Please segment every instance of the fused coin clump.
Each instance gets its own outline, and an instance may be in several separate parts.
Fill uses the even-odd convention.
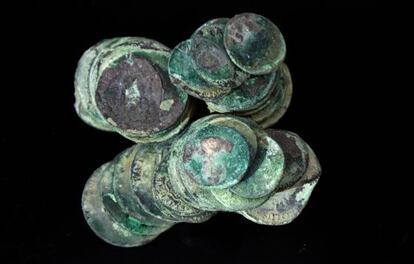
[[[285,62],[286,46],[281,32],[268,18],[252,13],[243,13],[230,18],[217,18],[204,23],[188,38],[171,50],[157,41],[139,37],[125,37],[104,40],[89,48],[80,59],[75,76],[75,109],[80,118],[88,124],[100,130],[115,132],[136,143],[93,172],[85,185],[82,197],[82,208],[86,221],[97,236],[113,245],[123,247],[137,247],[148,243],[178,223],[203,223],[221,211],[238,213],[253,222],[265,225],[282,225],[293,221],[304,208],[321,174],[321,167],[313,149],[298,135],[289,131],[271,128],[286,112],[292,96],[292,78]],[[212,114],[191,121],[192,113],[198,110],[190,97],[201,99]]]

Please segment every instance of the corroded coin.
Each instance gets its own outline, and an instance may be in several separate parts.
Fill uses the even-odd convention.
[[[222,88],[229,88],[231,89],[239,86],[243,81],[247,79],[249,75],[241,70],[232,63],[226,52],[223,41],[224,30],[228,19],[224,18],[219,18],[207,22],[195,31],[191,37],[192,41],[191,51],[193,60],[194,60],[196,69],[200,76],[208,82]]]
[[[153,182],[153,188],[152,190],[154,198],[158,201],[157,205],[161,211],[167,210],[169,215],[173,215],[173,220],[178,221],[193,223],[198,223],[206,221],[211,218],[214,213],[201,210],[194,207],[185,202],[179,195],[175,193],[171,184],[170,179],[168,175],[168,163],[165,159],[160,165],[154,177]]]
[[[286,51],[286,47],[284,39],[278,28],[271,21],[264,17],[253,13],[244,13],[235,16],[229,20],[226,26],[224,34],[224,44],[229,55],[232,60],[238,67],[247,72],[256,75],[269,73],[277,69],[278,65],[283,61]]]
[[[218,18],[210,20],[199,27],[192,35],[192,37],[202,37],[210,40],[218,44],[224,45],[223,40],[224,42],[224,33],[225,27],[227,23],[229,20],[229,18]]]
[[[157,232],[162,232],[173,225],[171,222],[157,218],[147,213],[140,205],[132,188],[130,180],[131,176],[131,170],[132,164],[140,145],[134,145],[121,153],[113,160],[114,166],[112,181],[110,182],[114,196],[110,196],[112,200],[119,204],[121,210],[131,218],[134,218],[147,225],[156,226],[160,226]]]
[[[209,121],[210,125],[215,125],[229,127],[234,129],[244,137],[249,145],[250,161],[253,161],[255,158],[258,146],[257,138],[255,133],[252,128],[248,125],[248,121],[244,118],[239,118],[234,116],[228,115],[211,115]]]
[[[108,243],[116,246],[127,247],[133,247],[145,244],[156,238],[156,235],[152,236],[143,236],[134,234],[121,225],[117,223],[105,209],[99,188],[99,182],[104,173],[112,174],[111,163],[106,163],[96,170],[88,180],[83,191],[82,200],[82,208],[84,216],[89,225],[96,235]]]
[[[305,172],[307,168],[308,160],[308,147],[306,143],[296,134],[292,132],[288,131],[271,129],[266,129],[267,134],[278,143],[282,150],[284,154],[285,160],[285,167],[283,173],[282,178],[277,188],[279,190],[283,190],[290,187],[294,184],[302,177]]]
[[[259,124],[262,128],[266,128],[276,123],[285,113],[290,103],[292,95],[292,83],[291,78],[288,67],[283,62],[280,68],[280,72],[278,80],[276,82],[276,86],[274,90],[273,95],[267,101],[261,109],[261,110],[253,114],[249,115],[249,117]]]
[[[179,222],[171,220],[172,216],[167,215],[166,211],[161,211],[156,205],[152,190],[153,186],[153,179],[157,169],[163,159],[168,155],[170,142],[162,143],[140,144],[139,146],[131,167],[131,178],[130,176],[131,185],[136,195],[137,201],[142,209],[149,214],[159,219],[166,221]]]
[[[261,128],[267,128],[278,122],[280,119],[286,112],[290,104],[292,96],[292,81],[289,70],[286,64],[282,63],[280,67],[281,75],[280,83],[277,88],[283,90],[283,96],[275,105],[276,107],[269,110],[272,114],[270,115],[260,122]]]
[[[295,219],[302,211],[308,201],[321,173],[321,168],[318,160],[312,149],[307,145],[309,153],[309,160],[306,172],[305,172],[300,180],[296,184],[289,188],[282,191],[277,191],[264,203],[259,207],[240,212],[244,216],[255,223],[269,225],[281,225],[289,223]]]
[[[278,185],[283,175],[284,163],[284,157],[283,152],[277,142],[267,135],[264,131],[256,130],[256,134],[258,138],[258,151],[256,157],[242,181],[230,188],[231,191],[240,196],[247,198],[257,198],[265,196],[271,193]]]
[[[231,90],[228,88],[221,88],[209,83],[200,76],[195,67],[191,52],[192,40],[190,39],[180,43],[173,49],[168,65],[168,71],[172,83],[183,90],[187,93],[197,98],[208,101],[222,96]]]
[[[241,84],[237,89],[234,89],[227,95],[210,102],[206,102],[210,110],[215,112],[224,113],[233,112],[250,111],[262,104],[264,100],[268,98],[275,86],[275,82],[277,74],[277,72],[273,72],[268,74],[257,76],[253,76],[248,79]]]
[[[125,37],[107,41],[88,50],[80,60],[75,78],[75,92],[76,100],[75,107],[78,113],[88,124],[102,129],[116,131],[122,134],[129,134],[128,138],[137,142],[150,141],[157,141],[156,134],[169,130],[176,133],[180,132],[172,128],[178,126],[178,119],[184,122],[189,121],[181,116],[187,112],[188,104],[188,95],[173,85],[168,78],[167,65],[170,54],[168,48],[158,42],[144,38],[132,37]]]
[[[229,127],[213,125],[207,125],[189,136],[185,144],[182,160],[185,172],[196,182],[202,186],[216,188],[226,188],[235,184],[240,181],[249,166],[250,160],[249,145],[245,138],[236,130]]]
[[[212,189],[211,191],[214,196],[223,206],[220,210],[234,212],[236,211],[245,210],[257,207],[264,203],[268,198],[268,196],[265,196],[257,198],[246,198],[238,195],[231,191],[228,187],[227,189]]]

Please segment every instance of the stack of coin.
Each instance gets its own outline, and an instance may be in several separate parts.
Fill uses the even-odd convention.
[[[291,132],[271,129],[266,131],[250,119],[229,115],[216,114],[204,117],[192,123],[185,132],[174,138],[163,142],[137,144],[121,153],[111,162],[105,164],[95,171],[85,186],[82,202],[85,217],[96,234],[106,241],[114,245],[126,247],[138,246],[150,242],[177,222],[200,223],[208,220],[218,211],[236,212],[259,224],[280,225],[292,221],[303,209],[320,175],[320,167],[317,159],[310,147],[297,135]]]
[[[292,92],[292,81],[287,65],[283,62],[286,52],[286,47],[284,39],[277,26],[265,17],[251,13],[244,13],[235,16],[231,19],[225,18],[214,19],[204,24],[193,33],[191,38],[180,43],[173,49],[168,65],[169,73],[172,83],[190,95],[206,101],[211,112],[228,113],[249,117],[258,123],[262,128],[266,128],[276,123],[284,114],[290,103]]]
[[[184,128],[190,117],[192,109],[188,95],[170,83],[168,75],[168,62],[170,55],[170,50],[162,44],[153,40],[136,37],[122,37],[102,41],[87,50],[79,61],[75,76],[75,109],[79,116],[88,124],[96,128],[107,131],[114,131],[135,142],[156,142],[163,141],[177,134]]]

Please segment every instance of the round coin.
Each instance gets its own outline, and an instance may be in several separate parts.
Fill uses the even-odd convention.
[[[270,129],[265,130],[269,136],[278,143],[282,150],[285,158],[285,165],[283,173],[282,178],[277,188],[278,190],[282,190],[292,186],[294,184],[302,177],[305,172],[307,168],[308,160],[308,148],[305,142],[296,134],[289,131]]]
[[[239,212],[244,216],[255,223],[267,225],[283,225],[291,222],[299,215],[307,203],[321,173],[321,168],[318,160],[312,149],[307,145],[309,153],[309,160],[306,172],[305,172],[300,180],[293,186],[282,191],[277,191],[264,203],[259,207]]]
[[[224,35],[224,44],[228,54],[234,63],[241,69],[251,74],[257,75],[269,73],[276,70],[278,66],[284,59],[286,51],[285,41],[277,26],[265,17],[251,13],[242,13],[231,18],[226,25]]]

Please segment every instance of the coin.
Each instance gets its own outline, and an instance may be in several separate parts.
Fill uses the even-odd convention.
[[[242,13],[231,18],[226,25],[224,33],[224,44],[228,54],[234,63],[240,68],[246,72],[256,75],[269,73],[277,69],[278,65],[283,61],[286,51],[286,47],[284,39],[278,27],[265,17],[251,13]]]
[[[280,69],[281,73],[281,77],[280,82],[277,88],[281,90],[283,94],[282,98],[274,104],[275,107],[269,110],[270,114],[260,122],[261,128],[267,128],[278,122],[280,119],[286,112],[290,104],[292,96],[292,82],[289,70],[286,64],[282,63]]]
[[[241,85],[227,94],[227,95],[206,103],[211,111],[222,113],[235,112],[241,112],[250,111],[254,109],[263,103],[265,99],[267,99],[275,87],[276,71],[268,74],[257,76],[252,76],[241,84]]]
[[[243,81],[247,79],[249,75],[241,70],[232,63],[226,52],[223,41],[223,36],[226,23],[230,19],[222,18],[214,19],[205,23],[194,32],[191,38],[192,41],[191,50],[192,57],[194,61],[196,69],[200,76],[208,82],[219,87],[232,89],[241,85]]]
[[[270,194],[278,185],[283,175],[284,163],[284,155],[282,150],[275,140],[268,136],[264,131],[256,130],[256,134],[258,138],[258,151],[256,157],[242,181],[230,188],[230,191],[240,196],[247,198],[259,198]]]
[[[167,210],[168,214],[173,216],[173,220],[177,221],[193,223],[197,223],[204,222],[211,218],[214,213],[201,210],[194,207],[185,202],[179,195],[175,193],[171,184],[170,179],[168,175],[168,163],[165,159],[160,165],[153,179],[153,190],[152,188],[153,195],[156,201],[159,201],[156,204],[161,211]]]
[[[203,210],[210,211],[215,211],[219,210],[222,206],[222,204],[218,202],[212,194],[210,190],[202,188],[197,183],[190,179],[179,164],[180,164],[179,159],[181,151],[176,148],[173,148],[170,155],[169,162],[168,171],[172,187],[176,193],[180,195],[183,199],[196,208]],[[182,146],[180,143],[178,146]]]
[[[259,207],[240,212],[244,216],[255,223],[267,225],[283,225],[291,222],[298,216],[306,205],[315,186],[319,179],[321,172],[321,168],[318,160],[312,149],[307,145],[309,153],[309,160],[306,171],[298,182],[291,187],[282,191],[277,191],[264,203]]]
[[[126,37],[107,41],[105,45],[97,45],[100,49],[92,48],[80,60],[75,80],[75,95],[77,100],[76,107],[78,113],[89,124],[102,129],[119,132],[121,134],[129,134],[128,138],[138,142],[156,140],[156,134],[169,130],[176,133],[180,132],[171,128],[178,125],[177,120],[189,121],[181,116],[188,112],[188,95],[170,83],[167,71],[167,66],[170,53],[168,48],[158,42],[144,38],[132,37]],[[171,132],[170,136],[175,135]]]
[[[189,177],[202,186],[216,188],[226,188],[235,184],[241,180],[249,165],[250,160],[249,145],[245,138],[236,130],[230,127],[211,125],[207,125],[191,135],[185,143],[184,151],[182,159],[184,170]]]
[[[158,143],[140,144],[139,146],[131,167],[131,178],[130,176],[131,185],[137,198],[137,202],[144,211],[153,216],[164,221],[177,222],[171,220],[172,216],[166,215],[166,211],[161,211],[156,205],[152,190],[153,186],[153,179],[160,163],[168,154],[170,145],[170,141],[165,143]]]
[[[172,83],[190,95],[200,99],[208,101],[221,96],[228,93],[231,90],[228,88],[221,88],[209,83],[201,77],[197,71],[191,54],[192,41],[193,40],[189,39],[178,44],[173,50],[170,57],[168,65],[168,69],[170,78]]]
[[[266,131],[268,135],[278,143],[282,150],[284,154],[285,160],[285,166],[283,172],[282,178],[277,188],[278,190],[282,190],[290,187],[298,181],[306,171],[308,162],[308,148],[305,142],[296,134],[292,132],[288,131],[271,129],[267,129]]]
[[[88,180],[84,188],[82,198],[82,209],[85,218],[90,227],[98,237],[110,244],[122,247],[133,247],[145,244],[156,238],[156,236],[144,236],[136,235],[129,231],[121,225],[116,222],[105,209],[102,198],[99,191],[99,182],[103,173],[111,173],[111,163],[106,163],[97,169]]]
[[[214,196],[223,206],[221,210],[225,211],[229,211],[233,212],[257,207],[264,203],[268,198],[268,196],[265,196],[257,198],[246,198],[238,195],[234,193],[228,188],[226,189],[212,189],[211,191]]]
[[[133,160],[140,146],[138,145],[134,145],[121,153],[113,160],[114,166],[112,181],[110,182],[113,195],[111,196],[112,200],[119,204],[123,213],[128,215],[129,218],[134,218],[147,225],[154,226],[159,226],[158,232],[162,232],[173,225],[170,221],[162,220],[147,213],[140,205],[132,188],[130,180]]]

